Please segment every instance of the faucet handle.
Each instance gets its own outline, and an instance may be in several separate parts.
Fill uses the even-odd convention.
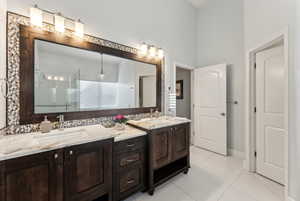
[[[64,121],[64,115],[60,114],[62,115],[58,115],[57,118],[58,118],[60,122]]]

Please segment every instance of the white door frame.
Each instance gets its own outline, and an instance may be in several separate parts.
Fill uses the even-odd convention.
[[[174,69],[173,76],[174,80],[172,88],[176,91],[176,69],[177,67],[185,69],[190,71],[191,73],[191,80],[190,78],[191,84],[190,83],[191,89],[191,109],[190,107],[191,115],[191,127],[190,132],[192,137],[191,142],[192,145],[194,141],[194,113],[193,109],[194,101],[194,71],[195,67],[194,67],[184,64],[178,62],[174,62],[173,69]],[[176,109],[175,111],[175,116],[176,114]]]
[[[254,68],[255,62],[255,55],[259,52],[278,43],[278,42],[283,40],[284,44],[284,55],[285,81],[284,86],[285,92],[285,102],[284,109],[285,107],[284,123],[286,131],[285,152],[285,185],[285,196],[287,200],[288,194],[288,161],[289,151],[288,147],[289,143],[288,119],[289,105],[288,107],[289,95],[289,86],[288,81],[289,77],[289,34],[288,27],[282,31],[273,35],[263,42],[259,44],[254,48],[246,52],[246,68],[245,99],[245,104],[246,108],[245,115],[245,132],[246,136],[245,141],[246,148],[245,146],[246,156],[244,166],[248,171],[252,172],[256,172],[256,160],[254,154],[256,148],[255,135],[256,135],[255,128],[255,115],[254,111],[255,103],[255,82],[254,84],[255,72]]]

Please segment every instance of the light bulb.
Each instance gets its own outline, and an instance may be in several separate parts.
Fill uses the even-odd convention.
[[[36,4],[35,6],[30,8],[30,21],[33,26],[35,26],[42,27],[43,23],[43,11],[41,9],[40,10]]]
[[[153,46],[151,46],[149,50],[149,56],[151,57],[155,57],[156,55],[156,48]]]
[[[157,55],[159,59],[162,59],[164,56],[164,51],[160,48],[159,50],[158,48],[158,52]]]
[[[55,75],[54,80],[58,81],[56,80],[60,79],[56,76]]]
[[[65,18],[59,13],[55,15],[55,30],[61,33],[63,33],[65,30]]]
[[[52,80],[52,76],[47,76],[47,78],[48,80]]]
[[[64,77],[60,77],[59,79],[60,81],[64,81]]]
[[[84,24],[79,20],[75,22],[75,35],[81,38],[83,38],[84,34]]]
[[[144,43],[143,43],[140,48],[140,51],[139,52],[141,56],[143,56],[147,55],[148,51],[148,45]]]

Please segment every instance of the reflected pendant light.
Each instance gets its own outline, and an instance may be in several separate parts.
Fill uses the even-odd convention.
[[[103,54],[101,54],[101,64],[100,77],[101,80],[104,79],[104,78],[105,74],[104,76],[103,62]]]

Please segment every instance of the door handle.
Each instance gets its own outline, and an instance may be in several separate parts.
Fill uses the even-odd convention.
[[[221,113],[221,116],[226,116],[226,113]]]

